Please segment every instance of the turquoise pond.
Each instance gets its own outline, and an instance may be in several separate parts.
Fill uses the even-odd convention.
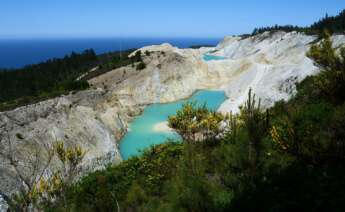
[[[207,108],[213,110],[217,110],[220,106],[226,99],[225,93],[222,91],[217,91],[203,90],[195,93],[194,95],[187,99],[176,102],[164,104],[153,104],[145,108],[142,114],[133,120],[129,127],[129,131],[122,139],[120,143],[120,152],[123,159],[125,160],[131,157],[140,154],[141,151],[153,145],[164,143],[168,139],[173,139],[177,140],[180,138],[179,135],[173,132],[165,131],[157,131],[153,128],[158,124],[167,121],[168,117],[175,114],[182,106],[182,105],[188,101],[195,101],[201,105],[206,104]]]
[[[225,57],[219,56],[207,54],[204,54],[203,57],[204,60],[206,61],[219,60],[223,60],[227,58]]]

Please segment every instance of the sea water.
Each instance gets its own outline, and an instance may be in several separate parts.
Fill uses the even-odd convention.
[[[217,38],[42,38],[22,39],[16,38],[10,39],[0,38],[0,68],[19,68],[26,65],[38,63],[53,58],[60,58],[72,52],[81,52],[87,49],[94,49],[97,54],[114,51],[136,48],[140,48],[144,46],[157,44],[168,43],[181,48],[186,48],[195,45],[215,45],[221,40]]]

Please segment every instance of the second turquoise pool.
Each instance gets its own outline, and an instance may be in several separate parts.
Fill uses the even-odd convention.
[[[227,58],[225,57],[219,56],[207,54],[204,54],[203,57],[204,60],[206,61],[219,60],[223,60]]]

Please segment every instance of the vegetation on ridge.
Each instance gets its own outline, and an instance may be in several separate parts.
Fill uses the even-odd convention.
[[[322,34],[324,30],[328,30],[331,33],[344,33],[345,31],[345,10],[343,10],[339,15],[335,16],[328,16],[326,13],[326,16],[317,22],[316,22],[310,26],[306,27],[302,27],[290,25],[282,25],[284,26],[276,25],[271,27],[267,27],[255,28],[252,33],[252,35],[256,35],[268,31],[272,32],[273,31],[281,31],[290,32],[294,31],[303,32],[309,34],[316,34],[320,35]]]
[[[111,70],[134,63],[140,62],[142,68],[142,60],[140,52],[130,59],[128,56],[132,50],[121,52],[108,53],[97,56],[93,50],[87,50],[82,53],[73,53],[61,59],[54,59],[41,63],[14,70],[0,70],[0,111],[9,110],[19,106],[27,105],[58,96],[63,94],[67,94],[71,91],[83,90],[89,88],[88,80],[92,78],[105,73]],[[91,72],[90,70],[95,67],[97,68]]]

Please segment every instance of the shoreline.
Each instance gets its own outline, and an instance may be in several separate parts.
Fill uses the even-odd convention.
[[[206,91],[214,91],[223,92],[225,99],[221,104],[216,110],[217,111],[218,111],[222,104],[228,100],[229,98],[224,90],[220,89],[196,89],[192,94],[187,96],[188,97],[178,99],[174,101],[170,101],[161,103],[141,104],[139,104],[133,107],[140,107],[140,112],[131,117],[128,121],[127,128],[123,132],[120,138],[117,142],[117,144],[120,154],[122,161],[125,161],[122,156],[121,153],[121,143],[126,135],[128,133],[131,131],[130,126],[136,118],[140,117],[148,106],[157,105],[176,103],[180,101],[184,101],[190,99],[191,97],[199,92]],[[154,132],[161,133],[177,133],[177,132],[168,126],[168,121],[166,120],[167,121],[160,122],[154,125],[152,129]]]

